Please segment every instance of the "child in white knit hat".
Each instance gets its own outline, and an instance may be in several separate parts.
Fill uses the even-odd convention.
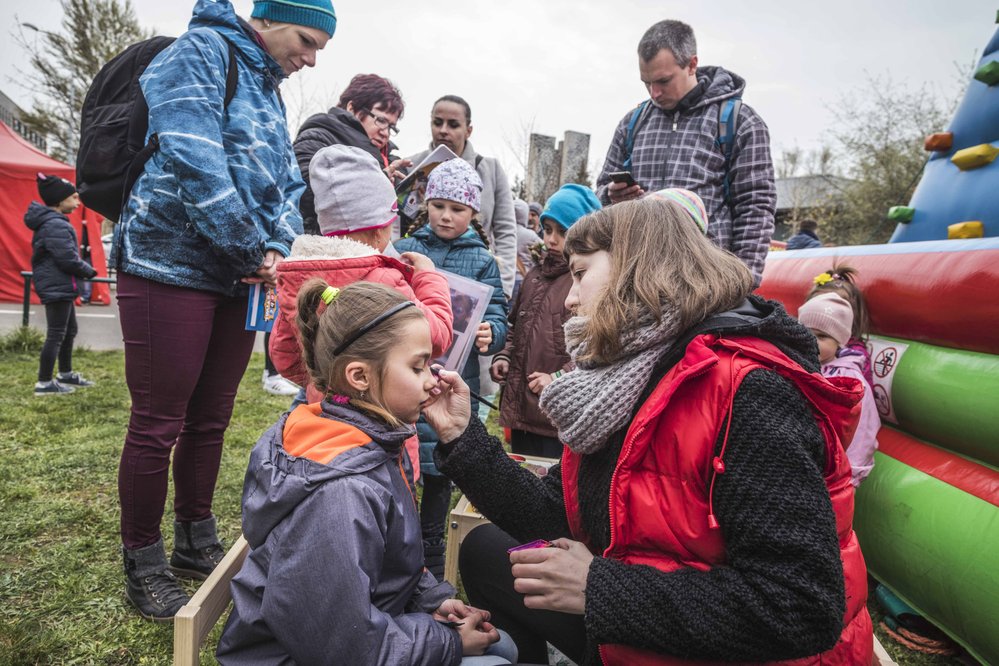
[[[441,163],[429,173],[425,195],[425,202],[408,236],[396,242],[396,250],[424,253],[439,268],[488,285],[492,288],[492,295],[482,322],[469,322],[468,326],[477,326],[475,346],[461,372],[462,377],[475,393],[480,391],[479,354],[490,357],[504,348],[508,326],[508,304],[503,291],[498,264],[488,249],[487,239],[477,219],[481,203],[482,182],[475,170],[462,159],[458,158]],[[443,572],[445,523],[450,497],[450,481],[438,471],[433,460],[433,452],[438,440],[437,433],[421,420],[418,426],[420,441],[420,460],[424,483],[421,510],[426,566],[435,576]],[[473,414],[477,413],[478,405],[473,399]]]
[[[802,324],[810,329],[817,338],[822,375],[828,377],[852,377],[862,382],[864,390],[861,406],[861,412],[856,432],[847,449],[847,454],[852,466],[852,483],[856,488],[874,467],[874,452],[878,449],[877,434],[881,425],[871,386],[865,378],[863,370],[863,357],[855,354],[839,354],[850,339],[853,326],[853,309],[850,303],[837,293],[821,293],[799,307],[798,318]]]

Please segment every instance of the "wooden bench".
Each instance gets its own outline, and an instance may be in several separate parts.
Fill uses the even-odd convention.
[[[242,534],[209,578],[205,580],[188,604],[181,608],[174,619],[174,666],[199,666],[201,646],[231,602],[230,581],[240,570],[250,547]],[[463,496],[461,502],[452,513],[452,518],[462,515],[469,524],[461,524],[462,537],[473,527],[488,522],[472,510]],[[897,666],[875,636],[873,666]],[[447,553],[451,576],[445,579],[457,578],[457,542],[453,552]],[[458,531],[460,525],[454,524],[451,530]],[[459,536],[454,533],[451,538]]]
[[[230,580],[238,573],[249,550],[248,544],[241,534],[235,543],[215,570],[203,583],[188,603],[180,609],[174,619],[174,666],[197,666],[200,662],[200,650],[203,643],[231,602]]]

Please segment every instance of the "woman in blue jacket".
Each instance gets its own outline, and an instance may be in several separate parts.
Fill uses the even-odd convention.
[[[297,204],[304,188],[294,157],[278,87],[285,77],[315,62],[316,54],[332,36],[337,21],[330,0],[255,0],[250,22],[238,18],[228,0],[198,0],[187,32],[154,58],[139,80],[149,108],[149,132],[157,134],[159,146],[133,187],[115,231],[113,259],[118,270],[118,299],[132,409],[119,470],[122,542],[128,597],[145,618],[168,621],[189,600],[173,573],[204,580],[224,556],[211,508],[223,443],[237,388],[252,352],[254,333],[244,330],[247,283],[274,282],[276,268],[303,227]],[[174,550],[168,566],[160,528],[167,491],[171,451],[173,455],[175,529]],[[233,99],[223,104],[231,45],[235,52],[238,80]]]
[[[32,267],[35,289],[46,310],[47,333],[40,357],[38,379],[34,389],[34,396],[63,395],[74,392],[76,386],[86,387],[94,384],[72,370],[72,351],[77,329],[74,301],[80,293],[77,279],[88,279],[96,276],[96,270],[81,259],[75,231],[67,216],[80,205],[80,198],[74,186],[65,179],[40,173],[37,177],[38,189],[44,205],[32,201],[24,217],[25,225],[33,231],[32,248]],[[52,378],[57,356],[59,364],[58,379]]]

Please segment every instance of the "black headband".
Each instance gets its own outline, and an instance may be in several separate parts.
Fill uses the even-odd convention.
[[[406,301],[396,305],[361,327],[352,335],[335,348],[333,352],[333,356],[339,356],[354,342],[390,317],[406,308],[415,305],[410,301]]]

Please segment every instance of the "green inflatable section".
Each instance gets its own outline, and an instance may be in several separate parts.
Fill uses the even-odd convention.
[[[999,468],[999,355],[965,351],[878,336],[882,339],[907,344],[908,348],[898,362],[892,385],[892,399],[899,428],[923,440]]]
[[[915,609],[961,644],[974,656],[985,663],[999,664],[999,508],[923,473],[887,455],[876,453],[874,470],[857,491],[854,524],[869,571]]]

